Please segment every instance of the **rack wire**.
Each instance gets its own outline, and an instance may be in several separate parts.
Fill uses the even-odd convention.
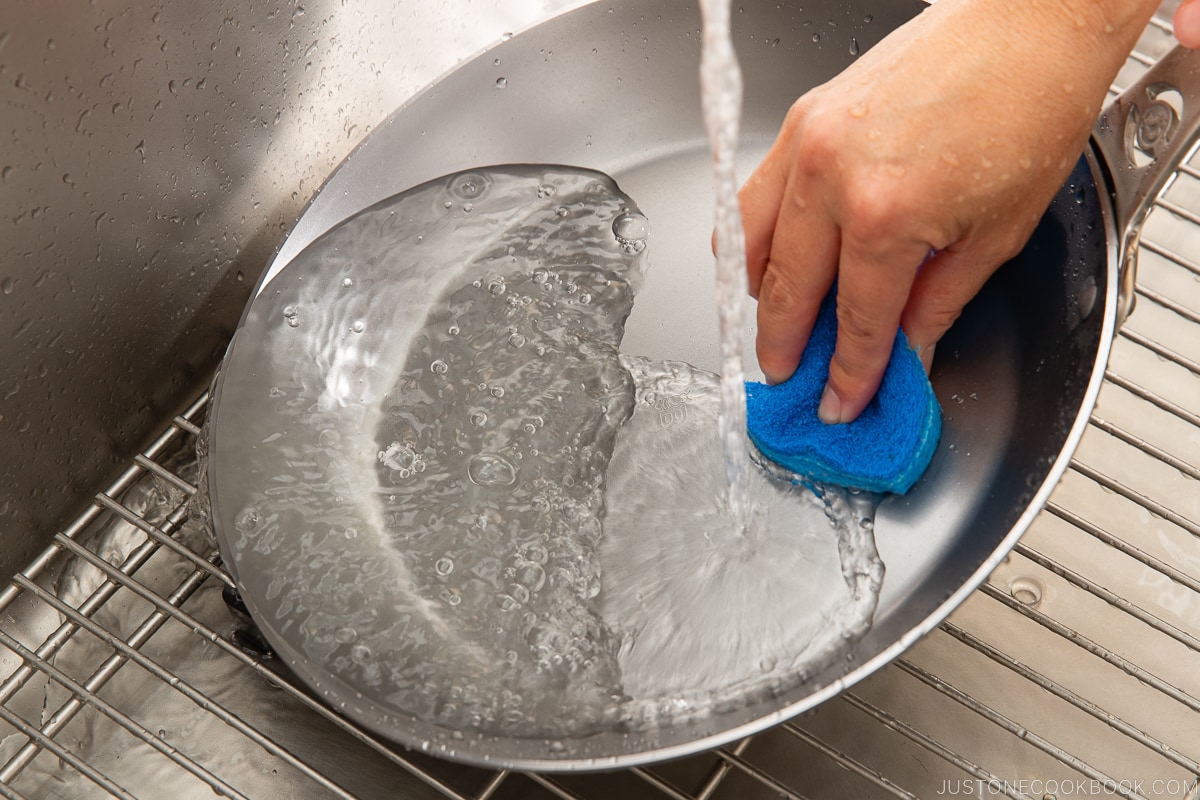
[[[1137,309],[1118,336],[1099,403],[1071,468],[1044,512],[1004,565],[946,623],[891,666],[812,712],[730,746],[677,762],[610,773],[550,776],[462,767],[379,740],[316,700],[279,667],[238,640],[219,594],[234,583],[194,515],[195,447],[209,398],[205,394],[177,417],[0,595],[0,795],[9,798],[311,797],[533,798],[869,798],[912,798],[948,795],[1048,800],[1071,796],[1200,799],[1200,387],[1200,263],[1183,254],[1200,240],[1200,170],[1186,165],[1145,225]],[[1133,72],[1156,58],[1168,29],[1160,21],[1148,31],[1149,51],[1130,57]]]

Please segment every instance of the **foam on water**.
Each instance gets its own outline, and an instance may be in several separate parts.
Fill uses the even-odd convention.
[[[751,468],[745,475],[750,524],[742,524],[730,506],[719,428],[719,379],[685,364],[652,362],[618,353],[622,328],[642,279],[650,224],[606,176],[582,169],[525,166],[482,169],[428,184],[375,207],[321,239],[281,273],[255,302],[229,353],[214,422],[212,477],[223,548],[260,623],[332,701],[369,697],[395,714],[411,715],[447,728],[511,736],[574,737],[601,730],[644,730],[748,700],[808,677],[869,625],[882,573],[859,497],[796,487],[789,477]]]

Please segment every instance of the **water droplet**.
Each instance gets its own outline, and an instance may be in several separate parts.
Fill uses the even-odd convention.
[[[502,89],[506,88],[507,84],[507,79],[504,77],[500,77],[496,79],[495,84],[498,89]]]
[[[360,320],[356,320],[351,326],[351,330],[355,333],[362,333],[365,329],[365,325],[364,321]]]
[[[532,275],[533,282],[540,285],[544,284],[548,281],[549,273],[543,269],[535,269]]]
[[[348,288],[353,287],[354,283],[353,278],[347,277],[342,280],[341,284],[344,288]]]
[[[861,50],[860,46],[856,38],[852,37],[850,41],[849,52],[852,56],[856,56],[860,54]]]
[[[369,661],[371,655],[371,651],[369,647],[360,643],[351,648],[350,654],[351,660],[359,664],[363,664]]]
[[[472,482],[479,486],[490,487],[501,487],[514,485],[516,478],[516,469],[512,463],[499,454],[486,452],[474,455],[468,462],[468,476]]]
[[[811,41],[814,43],[819,43],[821,39],[820,33],[814,32],[811,37]]]
[[[493,63],[495,66],[499,66],[501,64],[501,60],[499,57],[495,57],[497,58],[494,58]]]
[[[458,325],[453,325],[448,328],[447,334],[451,336],[456,336],[462,331]]]
[[[491,294],[498,296],[504,294],[507,289],[505,281],[503,277],[498,277],[489,283],[488,290]]]
[[[260,519],[256,509],[251,507],[242,510],[236,517],[234,521],[235,526],[239,531],[246,532],[252,531],[258,526]]]
[[[440,375],[445,375],[448,371],[448,366],[445,361],[438,359],[429,364],[431,372]]]
[[[334,638],[338,643],[347,644],[353,642],[358,638],[358,633],[353,627],[345,627],[335,631]]]
[[[444,557],[439,558],[435,564],[435,570],[439,576],[448,576],[454,569],[454,563],[451,558],[443,556]]]
[[[284,307],[283,314],[287,324],[294,328],[299,326],[299,313],[297,307],[289,305]]]
[[[556,190],[554,186],[549,184],[544,184],[538,186],[537,193],[538,199],[543,199],[547,197],[552,197],[556,194]]]
[[[564,218],[568,216],[570,212],[565,206],[559,206],[555,211],[556,215],[560,218]]]
[[[490,394],[494,397],[499,398],[503,397],[505,392],[503,387],[494,387],[490,389]]]
[[[631,254],[641,252],[646,247],[646,240],[651,232],[648,219],[640,213],[627,211],[617,216],[614,220],[612,228],[615,237],[623,251]]]
[[[516,331],[508,337],[508,342],[512,347],[517,348],[523,347],[526,343],[526,337]]]
[[[476,427],[481,427],[485,425],[488,419],[487,414],[481,411],[473,412],[470,417],[471,424]]]
[[[14,290],[14,282],[12,278],[7,277],[0,281],[0,293],[7,295],[11,295]]]
[[[463,210],[465,213],[469,213],[473,212],[474,207],[473,203],[468,203],[463,204]]]

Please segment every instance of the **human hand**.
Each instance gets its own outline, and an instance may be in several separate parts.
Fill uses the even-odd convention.
[[[739,193],[745,227],[750,291],[758,300],[758,362],[769,382],[785,381],[798,365],[823,296],[838,281],[838,340],[818,415],[829,424],[855,419],[877,390],[898,327],[902,327],[928,368],[933,346],[998,266],[1020,250],[1076,161],[1098,116],[1107,88],[1157,5],[1157,0],[1071,0],[1039,5],[988,0],[943,0],[883,40],[832,81],[807,93],[792,107],[770,152]]]

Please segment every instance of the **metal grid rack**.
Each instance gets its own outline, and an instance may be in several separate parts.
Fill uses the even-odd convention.
[[[188,408],[0,594],[0,793],[7,798],[315,797],[546,798],[912,798],[948,795],[1043,800],[1072,796],[1200,799],[1200,344],[1200,263],[1184,255],[1200,241],[1200,170],[1187,165],[1146,224],[1136,312],[1118,336],[1100,401],[1071,469],[1026,538],[988,582],[941,627],[891,666],[807,715],[729,747],[673,763],[604,774],[549,776],[461,767],[378,740],[327,708],[233,637],[234,622],[220,601],[221,588],[233,585],[202,525],[188,517],[195,484],[193,453],[208,397]],[[1156,21],[1128,66],[1126,78],[1165,50],[1168,29]]]

